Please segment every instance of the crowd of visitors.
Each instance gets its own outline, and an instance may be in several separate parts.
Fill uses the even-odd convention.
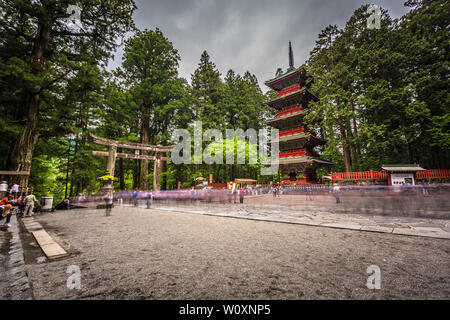
[[[13,214],[17,214],[25,218],[30,217],[34,214],[35,208],[35,204],[39,204],[35,196],[31,190],[28,194],[20,193],[18,184],[12,184],[11,188],[8,191],[8,184],[5,180],[0,183],[0,221],[4,219],[2,226],[5,227],[10,227],[10,219]]]

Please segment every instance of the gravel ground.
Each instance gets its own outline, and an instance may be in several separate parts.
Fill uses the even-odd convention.
[[[445,240],[267,222],[131,208],[114,208],[111,217],[106,217],[103,210],[81,210],[43,215],[37,219],[44,227],[71,255],[64,259],[37,264],[36,259],[43,255],[27,236],[24,244],[25,256],[35,299],[450,299],[450,241]],[[368,290],[365,284],[369,275],[365,272],[371,264],[381,268],[381,290]],[[71,265],[78,265],[81,270],[81,290],[68,290],[66,268]]]

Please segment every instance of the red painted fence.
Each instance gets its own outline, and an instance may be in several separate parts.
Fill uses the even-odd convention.
[[[388,178],[388,174],[384,172],[374,171],[370,170],[372,171],[353,172],[333,173],[332,171],[331,176],[331,180],[335,181],[356,180],[387,180]]]
[[[420,171],[416,173],[416,178],[419,179],[425,179],[446,178],[450,178],[450,169],[438,169],[434,170],[430,170]]]
[[[385,172],[379,171],[374,171],[369,171],[355,172],[331,173],[331,181],[345,181],[378,180],[387,180],[389,175]],[[445,169],[439,170],[432,170],[418,171],[416,174],[416,179],[435,179],[450,178],[450,169]]]

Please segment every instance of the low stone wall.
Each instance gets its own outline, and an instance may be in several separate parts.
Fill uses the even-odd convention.
[[[10,245],[8,255],[9,253],[9,259],[6,268],[9,285],[8,295],[11,300],[29,300],[33,299],[32,293],[29,282],[28,275],[24,259],[23,249],[19,234],[18,222],[16,216],[13,215],[10,222],[11,226],[8,231],[11,233]]]

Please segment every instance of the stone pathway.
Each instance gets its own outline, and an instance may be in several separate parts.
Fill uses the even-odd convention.
[[[189,213],[246,219],[316,226],[364,231],[436,238],[446,239],[450,239],[450,220],[438,219],[432,219],[397,216],[387,216],[364,214],[354,214],[334,213],[326,211],[319,207],[296,208],[263,206],[248,206],[237,204],[219,204],[215,203],[210,205],[196,206],[166,206],[162,204],[154,205],[154,209]]]

